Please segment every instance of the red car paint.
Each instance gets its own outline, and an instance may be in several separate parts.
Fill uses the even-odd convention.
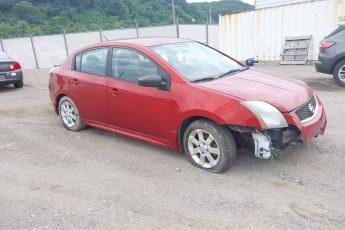
[[[281,111],[289,125],[297,127],[301,133],[304,142],[324,131],[326,126],[326,117],[322,102],[318,99],[319,109],[315,119],[302,124],[294,112],[296,108],[307,102],[313,95],[312,89],[302,82],[276,77],[258,70],[248,70],[226,78],[200,83],[191,83],[185,79],[162,59],[148,48],[149,46],[172,43],[186,42],[182,39],[163,39],[152,38],[148,39],[133,39],[118,41],[112,41],[94,44],[77,51],[66,60],[63,64],[52,69],[49,86],[51,100],[58,115],[58,100],[64,95],[69,96],[75,103],[79,110],[83,123],[92,126],[110,131],[115,132],[163,146],[173,150],[180,150],[178,133],[182,123],[191,117],[203,117],[213,121],[220,125],[237,125],[253,127],[260,129],[259,122],[251,111],[239,104],[244,100],[260,100],[271,104]],[[169,74],[171,81],[171,86],[169,91],[140,86],[136,84],[107,77],[93,77],[92,75],[73,71],[71,67],[74,56],[81,51],[98,47],[114,47],[131,48],[140,51],[149,57],[160,66]]]

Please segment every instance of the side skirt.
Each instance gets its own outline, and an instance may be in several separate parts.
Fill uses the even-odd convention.
[[[140,140],[169,149],[170,149],[170,145],[169,145],[168,141],[161,139],[145,134],[137,132],[135,132],[125,129],[106,124],[88,120],[83,120],[83,123],[90,126],[104,130],[114,133],[120,134],[126,136]]]

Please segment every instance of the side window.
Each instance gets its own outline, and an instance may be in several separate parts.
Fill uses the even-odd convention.
[[[100,49],[95,49],[88,51],[87,51],[82,54],[80,68],[80,72],[82,72],[96,75],[105,76],[106,70],[106,66],[107,54],[108,48],[98,48]],[[77,60],[77,56],[76,59],[76,63],[78,63]]]
[[[123,80],[135,83],[137,83],[139,78],[144,76],[151,75],[158,75],[162,76],[164,71],[160,68],[151,60],[145,56],[140,53],[130,49],[118,48],[113,48],[112,65],[112,73],[114,77]]]

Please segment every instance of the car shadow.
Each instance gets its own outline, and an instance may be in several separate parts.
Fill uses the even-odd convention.
[[[16,88],[12,85],[7,85],[3,86],[0,86],[0,93],[12,92],[20,90],[21,89]]]
[[[118,142],[122,142],[119,145],[133,146],[133,155],[137,151],[134,149],[143,149],[150,154],[164,154],[159,157],[173,157],[177,161],[176,164],[180,167],[185,169],[190,167],[193,168],[188,159],[186,155],[182,152],[176,152],[165,148],[161,146],[152,144],[144,141],[129,137],[120,134],[114,133],[91,127],[86,127],[84,131],[97,135],[107,137],[111,141],[114,137]],[[241,171],[246,170],[250,171],[257,170],[261,170],[272,166],[272,160],[263,160],[255,157],[253,153],[247,150],[242,150],[237,152],[237,156],[235,161],[231,168],[222,174],[234,173],[236,171]],[[141,153],[140,157],[144,157]],[[200,169],[194,168],[197,170],[202,170]]]

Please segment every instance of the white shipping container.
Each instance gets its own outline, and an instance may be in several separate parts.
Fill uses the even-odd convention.
[[[305,2],[310,1],[314,1],[312,0],[256,0],[255,3],[255,9],[259,9],[273,7],[279,6],[292,4],[297,3]]]
[[[328,34],[337,27],[337,24],[345,24],[345,0],[323,0],[321,1],[311,1],[294,4],[285,5],[278,7],[265,8],[258,10],[234,14],[228,14],[220,15],[220,49],[237,59],[242,60],[252,57],[262,61],[280,61],[285,37],[312,35],[311,45],[309,51],[309,60],[317,60],[319,46],[319,42]]]

